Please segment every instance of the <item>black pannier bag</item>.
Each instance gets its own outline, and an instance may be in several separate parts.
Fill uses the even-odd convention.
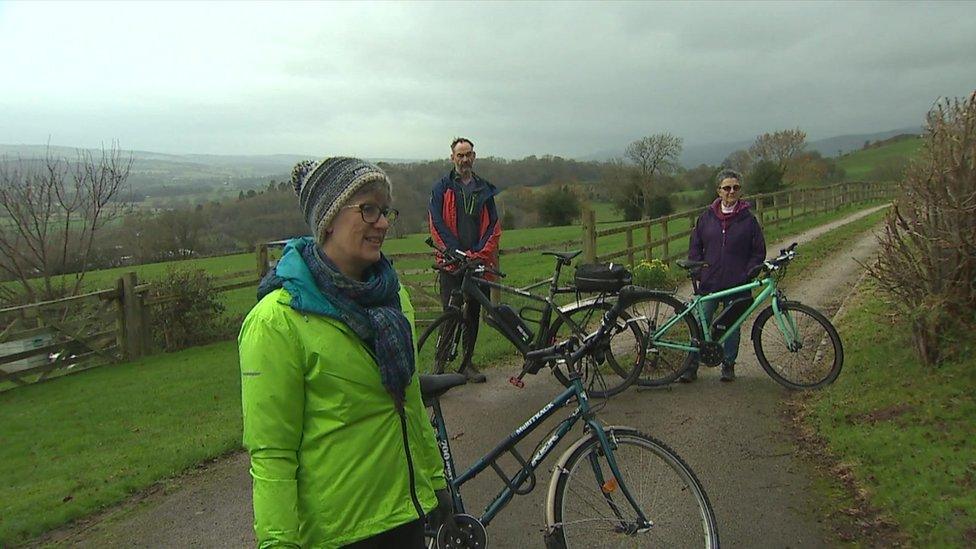
[[[609,263],[611,264],[588,264],[577,266],[575,273],[575,285],[580,292],[616,292],[625,286],[632,283],[632,275],[623,264]]]
[[[752,297],[747,298],[741,298],[733,300],[713,321],[711,325],[711,338],[714,340],[721,338],[732,324],[752,305],[753,301]]]

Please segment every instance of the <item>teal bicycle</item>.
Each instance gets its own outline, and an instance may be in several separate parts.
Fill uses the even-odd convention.
[[[775,258],[762,263],[749,274],[750,282],[714,293],[699,295],[696,277],[706,262],[680,260],[675,263],[688,271],[693,283],[694,298],[686,304],[669,293],[663,292],[644,298],[627,311],[641,320],[647,335],[647,353],[643,370],[637,381],[638,385],[651,386],[663,385],[673,382],[691,365],[696,352],[700,362],[708,366],[719,366],[723,357],[723,344],[763,303],[772,302],[759,313],[752,327],[751,336],[757,359],[765,371],[776,381],[787,388],[796,390],[820,388],[835,381],[842,369],[844,358],[842,342],[835,328],[825,316],[813,308],[796,301],[788,300],[778,285],[788,265],[795,257],[797,244],[793,243]],[[703,303],[727,299],[739,294],[751,296],[733,300],[709,325],[704,321]],[[759,293],[753,299],[752,292],[758,289]]]

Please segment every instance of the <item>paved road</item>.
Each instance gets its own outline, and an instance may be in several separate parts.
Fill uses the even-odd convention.
[[[745,336],[735,384],[719,383],[717,369],[702,368],[698,382],[661,389],[627,391],[611,399],[600,415],[607,423],[632,425],[663,440],[683,456],[700,477],[714,505],[724,547],[822,547],[829,544],[820,520],[812,511],[810,473],[796,457],[782,418],[781,401],[788,393],[761,371]],[[247,456],[238,453],[156,487],[153,491],[87,522],[46,537],[43,542],[86,547],[253,547]],[[458,437],[452,444],[460,468],[471,463],[562,389],[548,373],[526,379],[526,388],[517,390],[506,382],[518,367],[510,365],[489,370],[487,384],[459,387],[441,400],[450,431]],[[852,243],[847,251],[804,274],[804,280],[786,289],[789,296],[833,314],[861,271],[854,259],[870,259],[876,248],[874,237],[869,234]],[[490,526],[492,547],[542,546],[543,508],[548,472],[531,495],[516,498]],[[489,470],[465,486],[465,502],[469,509],[480,512],[502,484]],[[867,214],[869,210],[789,240],[803,243],[839,224]],[[528,454],[547,429],[540,429],[526,440],[524,454]],[[514,461],[501,462],[504,470],[515,470]],[[770,247],[770,255],[786,244],[777,243]]]

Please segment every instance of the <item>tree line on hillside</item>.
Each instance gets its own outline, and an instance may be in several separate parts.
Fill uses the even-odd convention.
[[[605,176],[605,183],[615,206],[627,220],[658,217],[673,212],[675,208],[674,194],[680,191],[698,191],[683,201],[685,206],[706,204],[715,198],[715,177],[720,168],[730,168],[744,174],[746,193],[755,194],[774,192],[789,186],[823,185],[843,180],[844,172],[834,159],[824,157],[817,151],[806,151],[806,133],[797,128],[767,133],[758,136],[750,147],[730,153],[719,167],[703,164],[691,169],[682,169],[677,162],[682,150],[682,139],[669,133],[662,133],[644,137],[633,142],[625,149],[628,162],[620,160],[609,163]]]
[[[47,194],[100,205],[99,211],[80,214],[76,207],[54,201],[32,202],[7,190],[0,208],[0,245],[6,246],[0,276],[6,280],[45,279],[45,296],[69,292],[71,288],[47,288],[49,278],[60,273],[82,273],[90,269],[254,250],[255,244],[309,233],[290,183],[284,177],[271,179],[260,188],[241,189],[238,195],[179,208],[161,209],[127,206],[124,197],[130,192],[125,184],[133,175],[120,167],[131,168],[131,159],[122,158],[116,146],[103,159],[91,158],[74,163],[54,157],[30,166],[0,162],[3,189],[48,188]],[[748,193],[772,192],[786,185],[829,183],[843,175],[834,162],[805,149],[805,133],[796,129],[760,135],[750,149],[733,152],[719,167],[705,164],[686,170],[677,163],[683,144],[681,138],[665,133],[643,137],[628,145],[625,158],[608,161],[580,161],[547,155],[511,160],[490,157],[479,159],[475,170],[502,190],[496,199],[503,226],[508,229],[569,224],[577,221],[584,201],[612,202],[624,220],[654,217],[682,208],[697,207],[714,199],[715,175],[723,165],[745,173]],[[410,163],[379,163],[394,183],[394,204],[401,212],[392,236],[425,231],[430,188],[452,167],[446,160]],[[84,188],[72,183],[82,174],[117,173],[118,186],[108,193],[100,187]],[[52,178],[51,168],[58,166],[60,176]],[[32,229],[39,212],[40,229]]]

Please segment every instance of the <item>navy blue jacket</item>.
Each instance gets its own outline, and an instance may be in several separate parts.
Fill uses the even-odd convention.
[[[468,213],[476,215],[479,221],[477,243],[470,250],[463,248],[459,238],[458,222],[459,210],[465,207],[461,199],[461,183],[455,180],[455,172],[453,170],[434,185],[428,207],[428,217],[430,233],[438,246],[454,250],[468,251],[485,262],[489,267],[497,268],[501,226],[494,199],[499,192],[494,185],[476,175],[470,189],[476,199]],[[437,253],[438,263],[444,259]]]
[[[721,201],[716,199],[699,217],[690,237],[688,258],[697,261],[704,261],[709,264],[700,272],[699,291],[704,294],[727,289],[747,282],[747,275],[751,269],[764,261],[766,246],[761,226],[750,210],[749,204],[741,200],[733,214],[722,219],[720,207]]]

